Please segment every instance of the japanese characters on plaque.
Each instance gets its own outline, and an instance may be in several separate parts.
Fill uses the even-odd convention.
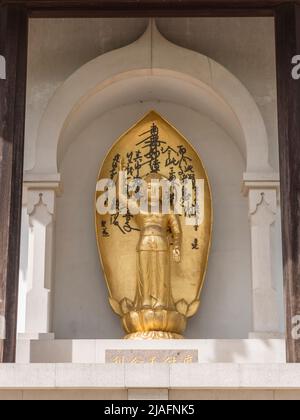
[[[113,364],[159,364],[163,363],[172,364],[187,364],[198,363],[198,350],[107,350],[105,354],[105,362]]]

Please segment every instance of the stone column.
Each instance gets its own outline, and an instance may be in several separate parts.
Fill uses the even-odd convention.
[[[259,181],[255,182],[245,182],[244,187],[244,192],[248,195],[249,201],[249,214],[251,234],[252,283],[253,331],[248,338],[280,338],[280,317],[278,299],[278,292],[276,282],[274,276],[274,258],[272,254],[272,245],[271,230],[275,223],[277,214],[279,194],[279,182],[272,182]]]
[[[58,187],[58,183],[40,184],[29,183],[25,187],[29,229],[28,258],[27,285],[26,301],[25,320],[25,334],[21,334],[21,338],[39,339],[44,338],[53,338],[52,329],[52,300],[53,278],[53,256],[55,213],[55,204]]]

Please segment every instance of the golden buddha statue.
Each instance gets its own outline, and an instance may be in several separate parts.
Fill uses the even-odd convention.
[[[162,212],[153,212],[149,209],[148,213],[141,210],[135,217],[136,223],[140,230],[140,237],[137,246],[137,293],[134,306],[138,309],[162,309],[175,310],[175,305],[172,295],[170,273],[170,233],[173,239],[173,258],[176,263],[180,263],[181,257],[181,248],[182,234],[179,216],[172,214],[162,214]],[[146,178],[148,190],[148,204],[150,208],[152,200],[151,185],[152,180],[161,180],[163,177],[153,174]],[[162,208],[162,202],[160,193],[160,208]]]
[[[174,262],[180,263],[181,259],[181,250],[182,234],[181,225],[179,217],[172,212],[169,214],[163,214],[162,209],[162,187],[159,188],[159,195],[158,206],[153,211],[153,205],[157,199],[156,195],[153,191],[151,181],[158,182],[166,179],[158,173],[153,173],[144,178],[147,185],[146,196],[147,194],[147,208],[133,209],[135,202],[131,202],[131,209],[134,215],[133,220],[136,224],[140,232],[136,250],[137,255],[136,258],[136,295],[132,306],[134,311],[129,312],[130,322],[132,322],[132,314],[139,313],[139,320],[138,324],[142,324],[146,330],[144,336],[163,337],[167,335],[168,339],[171,335],[164,331],[164,325],[159,319],[168,318],[168,312],[176,312],[175,303],[172,294],[170,260],[170,249],[172,248],[172,257]],[[149,330],[153,329],[153,314],[156,318],[156,322],[161,324],[160,331],[154,330],[149,334]],[[121,206],[123,206],[128,197],[121,194],[120,197]],[[127,338],[135,338],[137,335],[133,333]],[[125,168],[120,168],[120,171],[125,171]],[[126,318],[125,325],[128,321]]]

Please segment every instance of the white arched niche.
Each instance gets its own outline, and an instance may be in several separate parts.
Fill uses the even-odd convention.
[[[132,45],[101,56],[79,69],[59,88],[49,104],[41,121],[36,142],[35,166],[25,174],[27,202],[32,241],[29,251],[29,263],[31,276],[26,301],[25,329],[27,333],[47,333],[53,330],[52,318],[53,314],[51,291],[64,271],[63,264],[74,264],[78,255],[67,254],[65,259],[57,258],[56,272],[52,270],[53,230],[55,219],[58,227],[56,249],[67,250],[70,239],[67,235],[59,242],[60,233],[68,219],[66,212],[71,211],[72,196],[79,176],[75,169],[79,167],[87,189],[94,187],[94,180],[84,177],[85,169],[74,155],[74,184],[70,184],[70,175],[66,168],[70,166],[69,156],[90,141],[81,133],[88,133],[89,128],[121,109],[132,109],[127,115],[126,125],[119,123],[122,119],[121,114],[113,122],[113,128],[105,141],[99,137],[99,159],[107,150],[107,146],[151,108],[160,109],[165,117],[169,114],[171,122],[191,140],[196,135],[189,131],[192,127],[200,133],[201,125],[195,123],[195,114],[200,121],[210,121],[206,128],[207,141],[211,140],[211,150],[219,167],[219,182],[222,182],[222,168],[229,175],[235,172],[235,181],[228,184],[233,200],[230,214],[245,226],[249,213],[251,230],[239,237],[239,247],[244,251],[239,263],[237,256],[229,263],[236,266],[239,280],[244,286],[237,295],[245,308],[252,304],[252,320],[248,310],[244,309],[244,315],[238,314],[238,306],[233,309],[225,298],[224,311],[228,310],[228,315],[219,318],[227,321],[222,335],[219,328],[211,325],[200,330],[213,337],[243,338],[251,331],[257,334],[278,334],[279,328],[278,292],[272,274],[274,268],[271,253],[271,228],[275,222],[277,207],[278,176],[269,164],[268,140],[264,123],[255,101],[237,78],[217,63],[205,56],[176,46],[162,37],[152,21],[145,34]],[[106,315],[108,308],[103,302],[105,313],[90,313],[87,306],[80,304],[80,287],[77,295],[73,296],[69,319],[61,297],[67,298],[66,289],[55,301],[54,327],[59,337],[90,338],[93,334],[108,338],[100,324]],[[234,274],[228,272],[228,282],[223,278],[224,295],[236,293],[229,277],[241,286]],[[226,157],[237,156],[232,170],[224,167],[224,138],[228,139]],[[231,225],[223,221],[223,233],[215,239],[215,244],[227,244],[226,239],[231,233],[224,228]],[[244,192],[249,195],[249,207],[245,208],[242,197],[236,198],[243,180]],[[62,181],[64,192],[56,210],[56,192],[60,187],[61,171],[63,176]],[[76,303],[87,310],[81,311],[77,320],[70,323]],[[186,120],[179,125],[179,117],[175,118],[175,107],[181,108]],[[238,316],[242,317],[241,326],[227,327]],[[94,243],[93,263],[101,277]],[[34,255],[42,249],[45,257],[41,264]],[[214,191],[219,191],[215,204],[223,194],[219,185]],[[59,311],[64,311],[66,321],[61,328],[62,316]],[[88,270],[80,275],[88,282]],[[72,288],[71,276],[64,286]],[[220,150],[216,149],[215,138],[219,138]],[[118,331],[115,323],[108,331]],[[193,115],[194,125],[186,124]],[[230,202],[226,200],[220,204],[228,207]],[[88,267],[82,260],[80,268]],[[244,274],[240,270],[240,264],[244,266]],[[193,336],[198,330],[198,326],[193,329]],[[260,243],[264,234],[263,249]],[[88,224],[94,216],[90,213]],[[90,144],[94,157],[96,152]],[[81,199],[78,193],[77,206]],[[84,236],[82,224],[80,233]],[[77,239],[73,237],[69,245]],[[95,325],[88,330],[87,325]],[[263,260],[257,256],[266,256]]]
[[[120,338],[123,334],[118,317],[113,314],[108,303],[108,295],[97,253],[93,215],[95,182],[100,164],[118,136],[128,129],[128,124],[134,122],[151,109],[155,109],[179,129],[190,141],[202,157],[209,175],[212,188],[214,205],[214,233],[208,273],[202,296],[201,312],[189,323],[186,338],[246,338],[251,328],[251,255],[247,200],[240,194],[240,182],[245,166],[245,160],[235,143],[225,130],[208,117],[187,107],[169,102],[150,101],[142,103],[138,102],[117,107],[98,116],[82,130],[78,132],[60,162],[60,168],[63,185],[63,194],[57,199],[56,222],[56,257],[54,308],[54,330],[58,338]]]
[[[234,137],[246,156],[246,165],[245,172],[270,174],[274,172],[269,163],[269,151],[266,130],[262,117],[254,100],[248,91],[236,77],[222,66],[207,57],[195,52],[174,45],[161,36],[152,20],[146,32],[137,42],[124,48],[116,50],[99,57],[83,66],[66,80],[53,97],[46,110],[40,124],[37,141],[35,165],[28,173],[33,175],[48,174],[57,174],[57,152],[60,145],[64,143],[65,131],[78,119],[83,107],[101,93],[105,107],[104,99],[109,96],[107,89],[113,89],[113,84],[118,93],[119,101],[123,99],[127,103],[134,99],[146,100],[151,98],[151,89],[142,88],[141,92],[137,86],[137,93],[132,89],[129,95],[127,89],[122,96],[121,88],[139,79],[150,80],[157,78],[164,79],[163,84],[168,82],[169,90],[164,88],[160,91],[160,95],[178,96],[174,103],[180,103],[203,111],[203,103],[213,105],[206,108],[206,112],[222,125],[235,132]],[[188,94],[182,96],[183,89],[172,87],[172,83],[178,86],[183,85],[188,89]],[[112,106],[112,101],[108,100],[107,107]]]

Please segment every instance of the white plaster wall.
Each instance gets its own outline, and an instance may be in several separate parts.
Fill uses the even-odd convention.
[[[276,66],[275,37],[274,18],[159,18],[157,22],[158,30],[169,40],[180,46],[193,50],[208,56],[224,66],[236,76],[247,88],[255,100],[262,114],[267,130],[270,146],[270,162],[276,171],[278,167],[278,140],[277,107]]]
[[[199,315],[190,321],[186,337],[191,338],[246,338],[251,328],[251,301],[250,244],[247,201],[240,193],[240,186],[245,163],[237,147],[228,135],[212,121],[189,109],[169,103],[139,103],[119,108],[102,116],[78,135],[67,151],[60,167],[64,192],[57,202],[56,267],[54,309],[54,331],[57,338],[120,338],[123,334],[118,317],[113,314],[107,302],[107,292],[98,259],[93,221],[94,205],[94,189],[99,167],[107,152],[115,140],[150,109],[155,109],[170,121],[191,141],[202,157],[207,169],[212,186],[215,214],[213,243],[206,284],[202,297],[202,307]]]
[[[131,43],[144,33],[148,23],[147,18],[131,19],[109,19],[34,19],[29,22],[29,47],[26,127],[25,169],[29,171],[34,165],[37,131],[40,120],[50,99],[58,87],[78,68],[99,55]],[[270,158],[274,169],[278,171],[278,148],[276,90],[274,18],[159,18],[156,23],[160,31],[167,39],[176,44],[203,54],[217,61],[239,78],[253,96],[264,118],[270,143]]]
[[[17,329],[19,333],[25,333],[25,323],[26,303],[27,285],[28,263],[28,254],[29,234],[28,219],[27,208],[24,206],[22,209],[22,214],[21,237],[21,253],[19,273],[19,286],[18,309],[18,320]]]
[[[29,30],[28,71],[27,90],[27,102],[25,144],[25,170],[31,169],[35,161],[35,148],[39,123],[49,101],[57,89],[70,75],[87,62],[111,50],[123,47],[133,42],[140,37],[147,27],[148,19],[30,19]]]

